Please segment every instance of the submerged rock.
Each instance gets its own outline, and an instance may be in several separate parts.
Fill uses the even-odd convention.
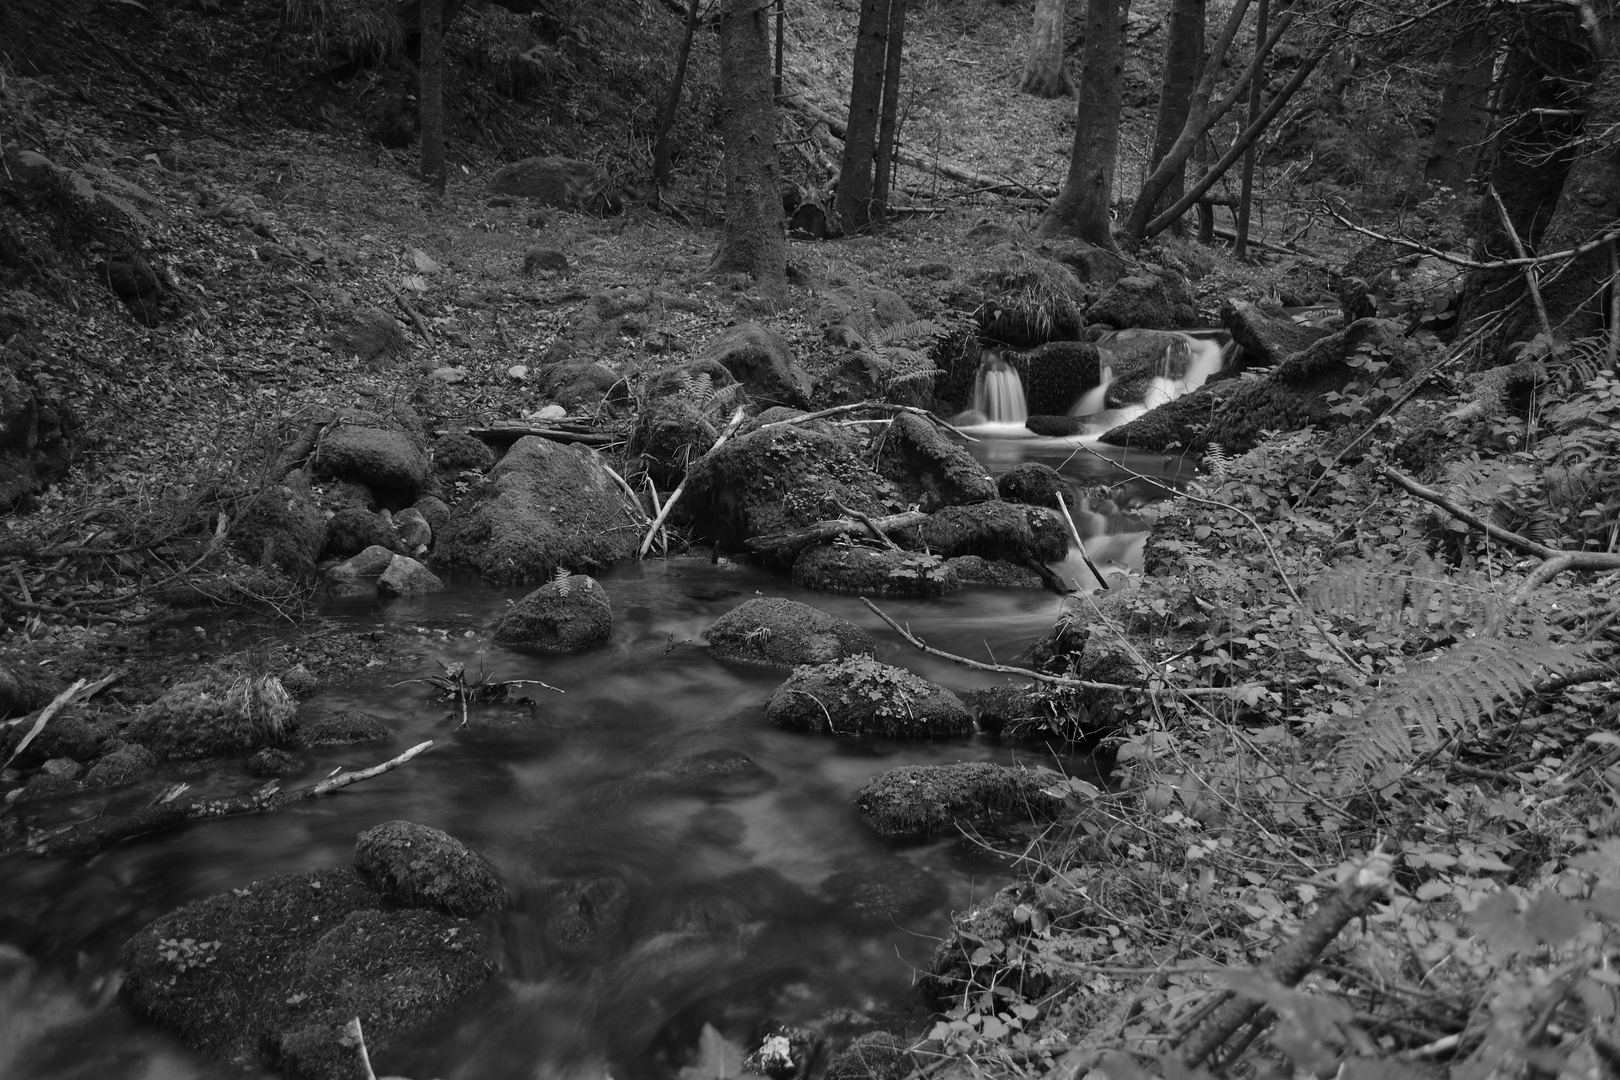
[[[724,660],[788,668],[804,664],[819,664],[859,655],[876,656],[876,643],[867,632],[855,624],[804,603],[781,598],[761,597],[749,600],[721,616],[706,633],[712,654]]]
[[[611,604],[606,593],[592,577],[576,574],[554,580],[525,596],[509,609],[496,624],[493,637],[497,644],[558,654],[578,652],[605,643],[611,637],[612,623]]]
[[[766,707],[766,719],[784,728],[829,733],[843,737],[929,738],[965,736],[974,730],[970,714],[955,694],[906,670],[885,665],[864,656],[853,659],[799,669],[771,695]]]
[[[505,908],[510,900],[487,861],[444,831],[409,821],[393,820],[363,832],[356,841],[355,869],[385,896],[410,906],[435,908],[454,915],[472,915]]]
[[[913,413],[901,413],[891,424],[881,439],[877,470],[899,487],[906,501],[916,503],[925,511],[932,512],[945,506],[983,502],[997,498],[995,482],[965,448],[944,435],[935,425]]]
[[[442,591],[445,587],[442,581],[418,561],[407,556],[396,554],[377,581],[378,595],[394,597],[417,595]]]
[[[394,737],[393,731],[379,718],[364,712],[346,710],[313,719],[300,725],[297,742],[302,747],[339,746],[391,741]]]
[[[846,917],[867,926],[893,926],[901,920],[918,916],[937,909],[945,898],[945,887],[934,876],[907,859],[892,856],[880,858],[858,858],[844,861],[840,868],[822,882],[820,888],[822,895]]]
[[[835,544],[810,547],[803,551],[794,563],[791,580],[798,586],[825,592],[858,593],[897,597],[924,597],[944,595],[959,588],[961,583],[947,565],[937,557],[922,553]]]
[[[980,762],[965,762],[956,764],[903,766],[881,774],[858,792],[855,805],[863,822],[880,835],[891,837],[922,837],[954,830],[958,822],[980,824],[997,819],[1051,820],[1060,814],[1064,800],[1043,790],[1049,783],[1028,770]]]

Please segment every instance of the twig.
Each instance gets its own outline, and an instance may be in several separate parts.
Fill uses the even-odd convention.
[[[1355,224],[1337,212],[1324,199],[1323,208],[1343,226],[1366,236],[1439,259],[1444,262],[1470,270],[1484,270],[1507,269],[1570,260],[1620,239],[1620,230],[1612,230],[1575,247],[1546,255],[1482,262],[1463,258],[1405,238],[1377,232]]]
[[[1254,688],[1249,684],[1227,687],[1191,687],[1183,688],[1147,685],[1131,685],[1093,681],[1053,675],[1028,668],[976,661],[930,646],[903,627],[863,595],[860,601],[912,645],[924,652],[974,669],[1020,676],[1049,684],[1082,689],[1147,693],[1151,694],[1168,693],[1202,696],[1240,697]]]
[[[365,1076],[365,1080],[377,1080],[365,1042],[360,1020],[357,1015],[346,1025],[345,1034],[355,1041],[360,1060]]]
[[[411,320],[413,325],[430,349],[435,347],[435,341],[426,320],[415,309],[399,290],[394,290],[393,298]]]
[[[922,408],[883,402],[864,401],[830,408],[761,425],[755,431],[802,424],[827,417],[864,409],[885,410],[893,412],[908,412],[916,414],[959,437],[969,442],[978,442],[976,438]]]
[[[1620,373],[1620,243],[1610,240],[1608,246],[1610,278],[1609,284],[1610,296],[1609,339],[1607,345],[1607,358],[1611,370]]]
[[[86,685],[85,680],[79,679],[42,709],[29,730],[21,739],[11,754],[0,768],[8,767],[27,747],[31,742],[45,727],[53,716],[70,702]]]
[[[899,551],[900,547],[876,524],[870,516],[858,510],[846,506],[842,503],[834,500],[834,505],[839,512],[860,522],[876,540],[890,550]]]
[[[751,550],[757,552],[769,552],[784,560],[814,543],[829,541],[838,537],[860,533],[864,523],[846,519],[830,519],[794,531],[751,538],[745,542]],[[885,533],[919,524],[928,518],[928,514],[921,511],[907,511],[871,520],[866,528],[875,528]]]
[[[686,474],[675,490],[666,501],[646,533],[638,550],[638,558],[644,558],[664,521],[684,491],[695,470],[718,451],[741,424],[745,413],[744,406],[738,406],[729,423],[716,441],[702,457],[688,466]]]
[[[1060,491],[1055,494],[1055,500],[1067,523],[1072,537],[1081,555],[1082,559],[1103,590],[1109,590],[1110,586],[1104,578],[1085,549],[1083,542],[1064,498],[1064,493]]]
[[[1552,329],[1533,263],[1522,267],[1522,272],[1542,333],[1551,336]],[[1526,250],[1497,191],[1492,186],[1490,193],[1500,222],[1517,257],[1523,259],[1528,258]]]
[[[550,428],[504,424],[485,428],[469,428],[466,433],[485,442],[508,445],[522,437],[533,436],[564,443],[577,443],[594,447],[603,447],[620,440],[617,436],[609,433],[591,432],[580,432]]]
[[[598,464],[615,480],[630,499],[645,524],[649,519],[634,490],[620,474],[598,456]]]

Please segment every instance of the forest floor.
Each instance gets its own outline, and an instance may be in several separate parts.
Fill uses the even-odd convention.
[[[1226,1061],[1282,1062],[1327,1076],[1343,1063],[1381,1059],[1399,1075],[1485,1075],[1500,1061],[1566,1062],[1583,1076],[1614,1060],[1614,948],[1603,934],[1620,916],[1620,779],[1613,578],[1567,574],[1529,586],[1544,559],[1495,540],[1392,484],[1383,468],[1409,469],[1395,448],[1429,438],[1428,481],[1490,516],[1507,490],[1552,547],[1615,542],[1583,530],[1581,508],[1612,497],[1612,476],[1573,456],[1574,435],[1620,415],[1620,393],[1586,350],[1548,355],[1540,401],[1459,418],[1438,380],[1342,458],[1371,416],[1335,432],[1282,437],[1235,461],[1216,455],[1202,484],[1156,511],[1154,573],[1099,601],[1077,600],[1076,626],[1128,643],[1152,689],[1110,702],[1130,719],[1117,746],[1116,790],[1096,799],[1075,791],[1076,818],[1027,854],[1029,882],[958,921],[955,996],[914,1052],[929,1076],[1083,1074],[1109,1052],[1117,1078],[1173,1048],[1192,1057],[1226,1023]],[[870,282],[898,289],[923,317],[946,310],[940,284],[903,271],[925,260],[972,266],[980,251],[965,233],[979,219],[1027,226],[1028,209],[961,199],[869,238],[791,245],[800,283],[780,307],[704,279],[717,230],[639,208],[614,219],[491,203],[483,185],[491,161],[466,153],[443,201],[429,198],[412,176],[412,154],[372,147],[354,134],[300,130],[209,112],[204,123],[155,122],[107,106],[143,81],[109,58],[65,80],[6,78],[3,138],[70,164],[103,165],[156,197],[156,241],[189,302],[181,318],[145,328],[73,258],[40,287],[12,291],[0,309],[36,343],[37,377],[54,383],[80,417],[82,456],[68,477],[6,523],[5,538],[51,547],[153,537],[184,521],[199,552],[226,492],[250,488],[305,419],[323,408],[408,402],[440,429],[522,417],[545,403],[531,374],[599,292],[678,294],[680,307],[654,307],[640,336],[607,345],[602,361],[645,368],[677,359],[738,318],[768,316],[814,373],[824,346],[817,289]],[[385,659],[410,636],[314,634],[297,597],[264,594],[256,623],[163,607],[151,585],[174,576],[153,545],[140,552],[12,567],[4,660],[52,673],[51,687],[131,668],[107,696],[124,709],[150,701],[183,673],[203,665],[326,674]],[[937,124],[940,156],[1042,182],[1064,158],[1067,103],[1017,102],[1007,82],[1019,34],[1002,23],[955,24],[921,24],[917,68],[933,79],[917,125]],[[423,316],[406,357],[374,368],[331,346],[331,324],[353,302]],[[1296,970],[1265,967],[1359,872],[1381,900]],[[1219,256],[1198,286],[1200,311],[1213,322],[1222,297],[1265,298],[1309,258],[1243,266]],[[572,269],[556,278],[524,276],[525,252],[538,245],[563,251]],[[1282,1019],[1274,1028],[1231,1014],[1225,988],[1238,988]],[[1003,73],[990,92],[946,93],[981,63]],[[1465,359],[1435,349],[1435,374],[1461,379]],[[1583,412],[1560,426],[1543,419],[1559,403]],[[834,84],[827,64],[805,68],[810,86]],[[1570,492],[1578,459],[1594,486]]]

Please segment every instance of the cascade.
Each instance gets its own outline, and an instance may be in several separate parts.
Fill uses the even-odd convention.
[[[1020,377],[1017,372],[996,353],[987,351],[975,382],[973,409],[992,423],[1023,423],[1028,417],[1026,401]]]
[[[1105,407],[1106,392],[1113,379],[1113,369],[1105,364],[1101,370],[1099,384],[1085,392],[1070,411],[1070,415],[1076,417],[1090,416],[1102,412]]]

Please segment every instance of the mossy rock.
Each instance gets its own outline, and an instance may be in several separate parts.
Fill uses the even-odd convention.
[[[800,668],[772,694],[766,705],[766,718],[776,725],[793,730],[831,733],[840,737],[933,738],[966,736],[973,731],[972,717],[955,694],[905,670],[880,663],[866,656]]]
[[[365,484],[373,489],[418,490],[427,477],[430,467],[428,456],[416,436],[404,430],[344,423],[330,429],[323,435],[314,458],[314,467],[320,473]]]
[[[554,580],[525,596],[509,609],[496,624],[493,637],[498,645],[556,654],[572,653],[599,646],[610,639],[612,628],[612,610],[608,595],[592,577],[576,574]]]
[[[390,548],[396,543],[395,530],[379,514],[355,507],[347,507],[338,511],[327,521],[325,546],[321,555],[325,558],[348,558],[374,546]]]
[[[876,471],[899,487],[905,501],[917,504],[924,511],[932,512],[946,506],[977,503],[997,498],[995,482],[965,448],[942,433],[937,426],[914,413],[901,413],[881,437]]]
[[[82,779],[86,788],[102,789],[128,785],[149,776],[157,768],[158,758],[154,753],[139,743],[123,742],[105,755],[90,768]]]
[[[274,676],[251,677],[243,676],[230,680],[207,679],[177,684],[155,702],[142,708],[125,733],[165,758],[191,758],[251,753],[261,747],[281,745],[292,738],[296,727],[296,703]]]
[[[1003,358],[1017,371],[1023,385],[1028,413],[1032,415],[1066,415],[1083,393],[1099,383],[1102,363],[1098,348],[1093,344],[1077,341],[1059,341],[1047,343],[1027,352],[1003,353]]]
[[[1059,495],[1072,506],[1074,501],[1067,481],[1055,468],[1038,462],[1021,462],[996,478],[999,497],[1006,501],[1055,509]]]
[[[895,597],[926,597],[943,595],[959,588],[962,583],[939,557],[922,553],[833,544],[810,547],[802,552],[793,565],[792,578],[794,585],[823,592],[868,594]]]
[[[964,586],[979,586],[995,588],[1020,588],[1041,589],[1046,587],[1040,576],[1024,566],[975,556],[962,556],[946,560],[944,568]]]
[[[1200,452],[1207,448],[1206,431],[1217,415],[1225,411],[1226,403],[1255,383],[1252,379],[1231,379],[1209,383],[1193,392],[1150,410],[1135,419],[1111,429],[1102,435],[1099,441],[1151,453]]]
[[[497,462],[497,456],[486,442],[464,432],[450,432],[434,441],[431,447],[431,458],[434,468],[445,472],[458,473],[464,471],[486,472]]]
[[[755,597],[721,616],[705,633],[712,653],[723,660],[784,668],[829,662],[856,656],[876,656],[876,642],[864,629],[849,621],[803,603],[781,598]]]
[[[964,762],[953,764],[904,766],[885,772],[866,785],[856,796],[856,807],[863,823],[880,835],[893,838],[918,838],[954,831],[959,823],[979,825],[999,819],[1052,820],[1061,814],[1065,800],[1046,791],[1049,781],[1030,771],[983,762]]]
[[[1039,546],[1025,506],[996,500],[967,506],[949,506],[935,512],[922,522],[899,532],[894,538],[905,547],[929,552],[947,559],[967,555],[1018,562],[1029,558],[1055,562],[1067,553],[1067,543]]]
[[[910,1041],[885,1031],[875,1031],[860,1035],[832,1056],[823,1080],[903,1080],[915,1071],[916,1063],[909,1050]]]
[[[1050,341],[1076,338],[1085,320],[1083,310],[1090,297],[1073,272],[1062,263],[1006,245],[998,245],[985,252],[963,286],[954,290],[948,300],[957,308],[972,312],[983,336],[1021,349]]]
[[[278,484],[268,486],[257,495],[234,523],[231,533],[234,542],[247,558],[263,565],[277,567],[295,579],[306,580],[313,576],[315,565],[325,547],[326,523],[311,495],[307,475],[296,470]]]
[[[394,734],[387,724],[373,715],[359,711],[345,710],[300,723],[296,742],[303,747],[342,746],[393,741]]]
[[[719,431],[715,423],[692,398],[684,396],[653,398],[637,415],[629,437],[628,452],[641,462],[655,482],[665,490],[673,489],[685,476],[689,466],[703,456],[717,439]]]
[[[1279,309],[1269,311],[1259,305],[1229,297],[1223,304],[1221,310],[1221,324],[1231,332],[1232,340],[1242,348],[1249,365],[1274,366],[1299,353],[1330,334],[1328,330],[1295,322]]]
[[[510,900],[487,861],[444,831],[409,821],[392,820],[369,829],[358,837],[355,850],[355,869],[384,895],[409,906],[434,908],[455,915],[472,915],[505,908]]]

